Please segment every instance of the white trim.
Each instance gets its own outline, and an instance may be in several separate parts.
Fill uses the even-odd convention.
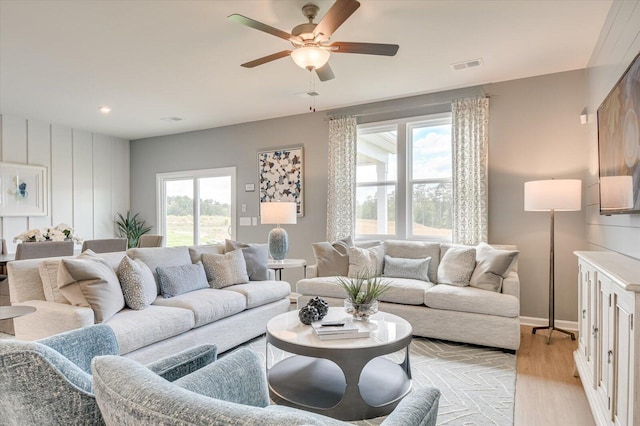
[[[521,325],[540,327],[541,326],[545,326],[549,324],[548,318],[544,318],[530,317],[520,316],[520,321]],[[574,321],[556,320],[555,323],[557,327],[568,330],[573,331],[578,331],[578,322]]]

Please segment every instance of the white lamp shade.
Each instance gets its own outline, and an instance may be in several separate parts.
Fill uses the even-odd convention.
[[[303,47],[300,47],[291,52],[291,57],[298,66],[304,69],[318,69],[325,65],[329,59],[330,55],[330,51],[314,46],[307,46]]]
[[[261,224],[274,224],[278,225],[285,224],[297,224],[297,204],[294,202],[277,202],[262,202],[260,208]]]
[[[571,179],[560,179],[556,180],[543,180],[526,182],[524,188],[524,211],[548,211],[552,210],[559,211],[577,211],[581,210],[581,180]]]
[[[632,176],[606,176],[600,178],[600,197],[601,209],[604,210],[629,209],[633,207],[633,187]]]

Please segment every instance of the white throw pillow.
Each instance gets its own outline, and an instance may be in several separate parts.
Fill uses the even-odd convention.
[[[58,288],[57,276],[60,263],[60,260],[47,260],[41,262],[38,266],[39,274],[43,285],[43,289],[46,301],[65,304],[70,304]]]
[[[498,250],[485,243],[481,243],[477,246],[476,253],[476,267],[470,279],[470,286],[486,290],[497,292],[501,291],[503,279],[506,278],[516,262],[519,252],[514,250]]]
[[[471,277],[476,265],[476,250],[472,247],[448,247],[438,266],[438,284],[445,284],[463,287],[469,286]]]
[[[144,309],[153,303],[157,295],[157,287],[152,272],[144,262],[138,259],[134,260],[127,256],[124,256],[119,265],[117,271],[117,275],[121,285],[126,305],[130,308],[136,310],[140,310]]]
[[[249,282],[245,259],[241,250],[235,250],[223,255],[213,254],[202,254],[202,260],[209,285],[213,288],[223,288],[231,285],[247,283]]]
[[[382,274],[384,261],[384,249],[382,245],[378,245],[378,246],[367,248],[352,247],[348,249],[349,264],[348,275],[346,276],[353,278],[367,274],[372,274],[375,276],[379,276]]]

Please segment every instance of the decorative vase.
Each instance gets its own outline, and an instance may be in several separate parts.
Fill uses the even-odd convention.
[[[344,302],[345,311],[353,316],[354,320],[368,321],[370,315],[372,315],[378,312],[378,301],[376,300],[370,303],[353,303],[350,299],[345,299]]]

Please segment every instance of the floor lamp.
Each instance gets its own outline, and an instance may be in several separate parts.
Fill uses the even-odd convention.
[[[581,180],[567,179],[561,179],[557,180],[543,180],[526,182],[524,188],[524,211],[550,211],[550,246],[549,269],[549,326],[534,327],[532,333],[535,335],[537,330],[544,329],[549,329],[547,344],[550,344],[551,336],[554,330],[564,333],[570,336],[572,340],[576,340],[574,333],[555,327],[555,320],[554,313],[555,309],[554,298],[554,221],[555,211],[581,211]]]

